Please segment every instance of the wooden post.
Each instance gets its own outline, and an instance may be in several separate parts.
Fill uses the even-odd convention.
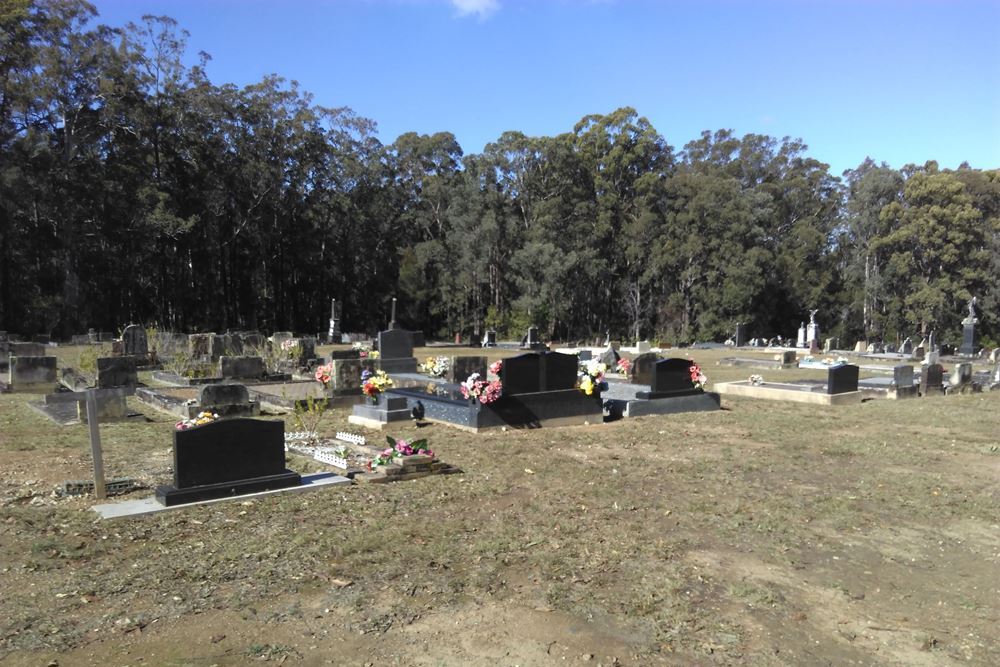
[[[87,392],[86,401],[86,407],[89,427],[91,448],[94,470],[94,485],[96,499],[106,499],[106,487],[104,475],[102,451],[99,429],[96,390],[90,388]]]

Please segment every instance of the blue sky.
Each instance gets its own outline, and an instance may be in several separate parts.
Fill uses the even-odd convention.
[[[1000,168],[1000,0],[308,0],[93,0],[103,22],[117,27],[147,14],[172,16],[190,33],[188,51],[212,54],[208,74],[215,83],[249,84],[272,72],[297,81],[323,106],[347,106],[378,123],[380,140],[390,144],[401,132],[453,131],[466,153],[476,152],[508,130],[547,136],[569,131],[582,116],[632,105],[677,149],[704,131],[730,127],[739,135],[751,132],[804,139],[811,156],[830,164],[834,175],[858,165],[867,155],[896,167],[932,159],[951,169],[966,161],[976,168]]]

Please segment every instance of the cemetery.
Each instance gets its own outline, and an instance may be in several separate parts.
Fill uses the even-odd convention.
[[[550,667],[558,666],[1000,666],[1000,213],[996,99],[1000,3],[923,3],[912,12],[875,3],[515,2],[509,0],[271,3],[80,0],[7,0],[0,16],[0,666],[225,667],[251,665]]]

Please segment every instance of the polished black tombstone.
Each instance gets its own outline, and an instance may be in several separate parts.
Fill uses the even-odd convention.
[[[696,387],[691,377],[691,367],[694,362],[690,360],[678,358],[670,358],[656,361],[653,365],[649,392],[643,391],[635,393],[639,399],[654,399],[681,396],[687,396],[703,393],[703,389]]]
[[[378,339],[378,345],[381,359],[391,359],[408,358],[413,356],[413,340],[411,332],[398,329],[380,332]]]
[[[174,432],[174,485],[157,487],[155,497],[162,505],[169,506],[260,491],[298,486],[301,482],[300,474],[285,469],[284,422],[247,419],[231,419],[218,421]]]
[[[827,389],[826,393],[831,395],[858,391],[859,368],[855,365],[845,364],[840,366],[831,367],[828,371]]]
[[[574,355],[552,352],[542,352],[538,353],[528,353],[505,359],[501,371],[501,377],[504,395],[510,395],[574,389],[577,381],[578,367],[578,358]]]
[[[737,323],[735,328],[735,332],[733,340],[735,347],[742,347],[746,345],[746,329],[745,325],[741,323]]]

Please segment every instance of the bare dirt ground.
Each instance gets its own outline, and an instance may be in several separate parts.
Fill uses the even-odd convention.
[[[91,474],[86,427],[55,425],[26,406],[28,395],[0,395],[0,665],[241,665],[258,662],[310,665],[930,665],[1000,665],[1000,392],[832,407],[725,398],[720,412],[638,418],[588,427],[469,434],[440,425],[400,427],[392,435],[427,438],[439,457],[462,468],[465,473],[387,485],[358,485],[204,506],[133,519],[101,521],[89,510],[94,498],[57,498],[51,492],[65,480],[86,480]],[[134,476],[150,486],[170,481],[170,444],[174,418],[137,403],[147,420],[102,426],[108,476]],[[714,366],[718,353],[694,352],[713,382],[746,375]],[[347,410],[335,410],[321,425],[323,433],[347,429]],[[320,464],[292,455],[288,465],[302,472],[321,470]],[[764,371],[768,378],[808,376]]]

